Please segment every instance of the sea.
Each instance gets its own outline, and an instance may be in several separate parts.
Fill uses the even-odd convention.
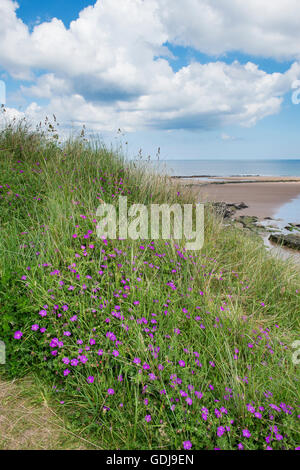
[[[300,176],[300,160],[283,159],[281,160],[187,160],[160,160],[158,164],[158,168],[172,176],[179,176],[188,177],[195,176],[199,177],[214,176],[220,177],[241,176]]]

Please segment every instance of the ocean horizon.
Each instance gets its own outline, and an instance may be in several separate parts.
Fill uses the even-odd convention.
[[[160,172],[162,171],[172,176],[192,177],[193,176],[204,177],[208,176],[213,177],[249,176],[262,176],[291,177],[296,176],[300,177],[300,159],[283,159],[281,160],[162,160],[153,163]]]

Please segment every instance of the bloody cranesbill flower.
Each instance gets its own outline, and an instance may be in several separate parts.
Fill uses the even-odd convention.
[[[14,334],[14,339],[22,339],[20,338],[24,335],[23,334],[22,332],[18,330],[18,332],[17,330]]]
[[[184,441],[183,443],[183,447],[185,450],[189,450],[192,448],[192,444],[191,441]]]

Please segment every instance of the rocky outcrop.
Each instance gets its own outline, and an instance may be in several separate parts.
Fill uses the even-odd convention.
[[[243,202],[242,202],[238,204],[234,203],[216,202],[217,203],[213,203],[213,207],[214,207],[217,214],[221,216],[225,219],[229,219],[234,217],[237,210],[241,210],[249,207]]]
[[[290,234],[286,235],[282,234],[271,234],[269,238],[269,240],[277,244],[286,246],[287,247],[300,251],[300,235],[296,234]]]

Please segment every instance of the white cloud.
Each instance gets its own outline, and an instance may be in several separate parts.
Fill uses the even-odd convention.
[[[159,0],[160,8],[160,16],[168,33],[169,41],[182,45],[191,46],[204,53],[218,55],[238,50],[248,54],[287,60],[300,60],[300,17],[299,0],[184,0],[184,2],[176,2],[172,0]]]
[[[27,27],[16,15],[17,5],[10,0],[0,0],[0,65],[14,77],[34,82],[21,87],[22,94],[33,100],[26,111],[33,120],[40,120],[47,114],[56,114],[62,123],[86,124],[96,130],[111,130],[120,127],[130,131],[146,127],[169,129],[189,128],[202,129],[237,123],[246,126],[252,125],[266,116],[279,112],[284,94],[290,90],[292,82],[300,76],[300,66],[297,62],[285,73],[266,73],[251,62],[245,65],[235,62],[230,65],[220,61],[203,64],[194,62],[174,73],[167,60],[170,53],[164,45],[168,41],[191,45],[205,52],[218,53],[235,48],[258,47],[261,37],[255,45],[250,31],[264,31],[267,36],[264,47],[272,42],[277,52],[282,51],[292,32],[296,14],[292,19],[288,30],[289,14],[295,1],[285,0],[282,10],[282,24],[280,28],[279,1],[250,0],[246,3],[238,0],[219,1],[187,0],[183,3],[169,0],[102,0],[82,11],[77,20],[72,22],[68,30],[58,18],[36,25],[31,33]],[[290,44],[290,57],[297,57],[296,50],[300,45]],[[40,99],[47,99],[50,103],[44,107],[38,104]],[[263,18],[254,17],[265,6]],[[45,71],[35,77],[36,70]]]

